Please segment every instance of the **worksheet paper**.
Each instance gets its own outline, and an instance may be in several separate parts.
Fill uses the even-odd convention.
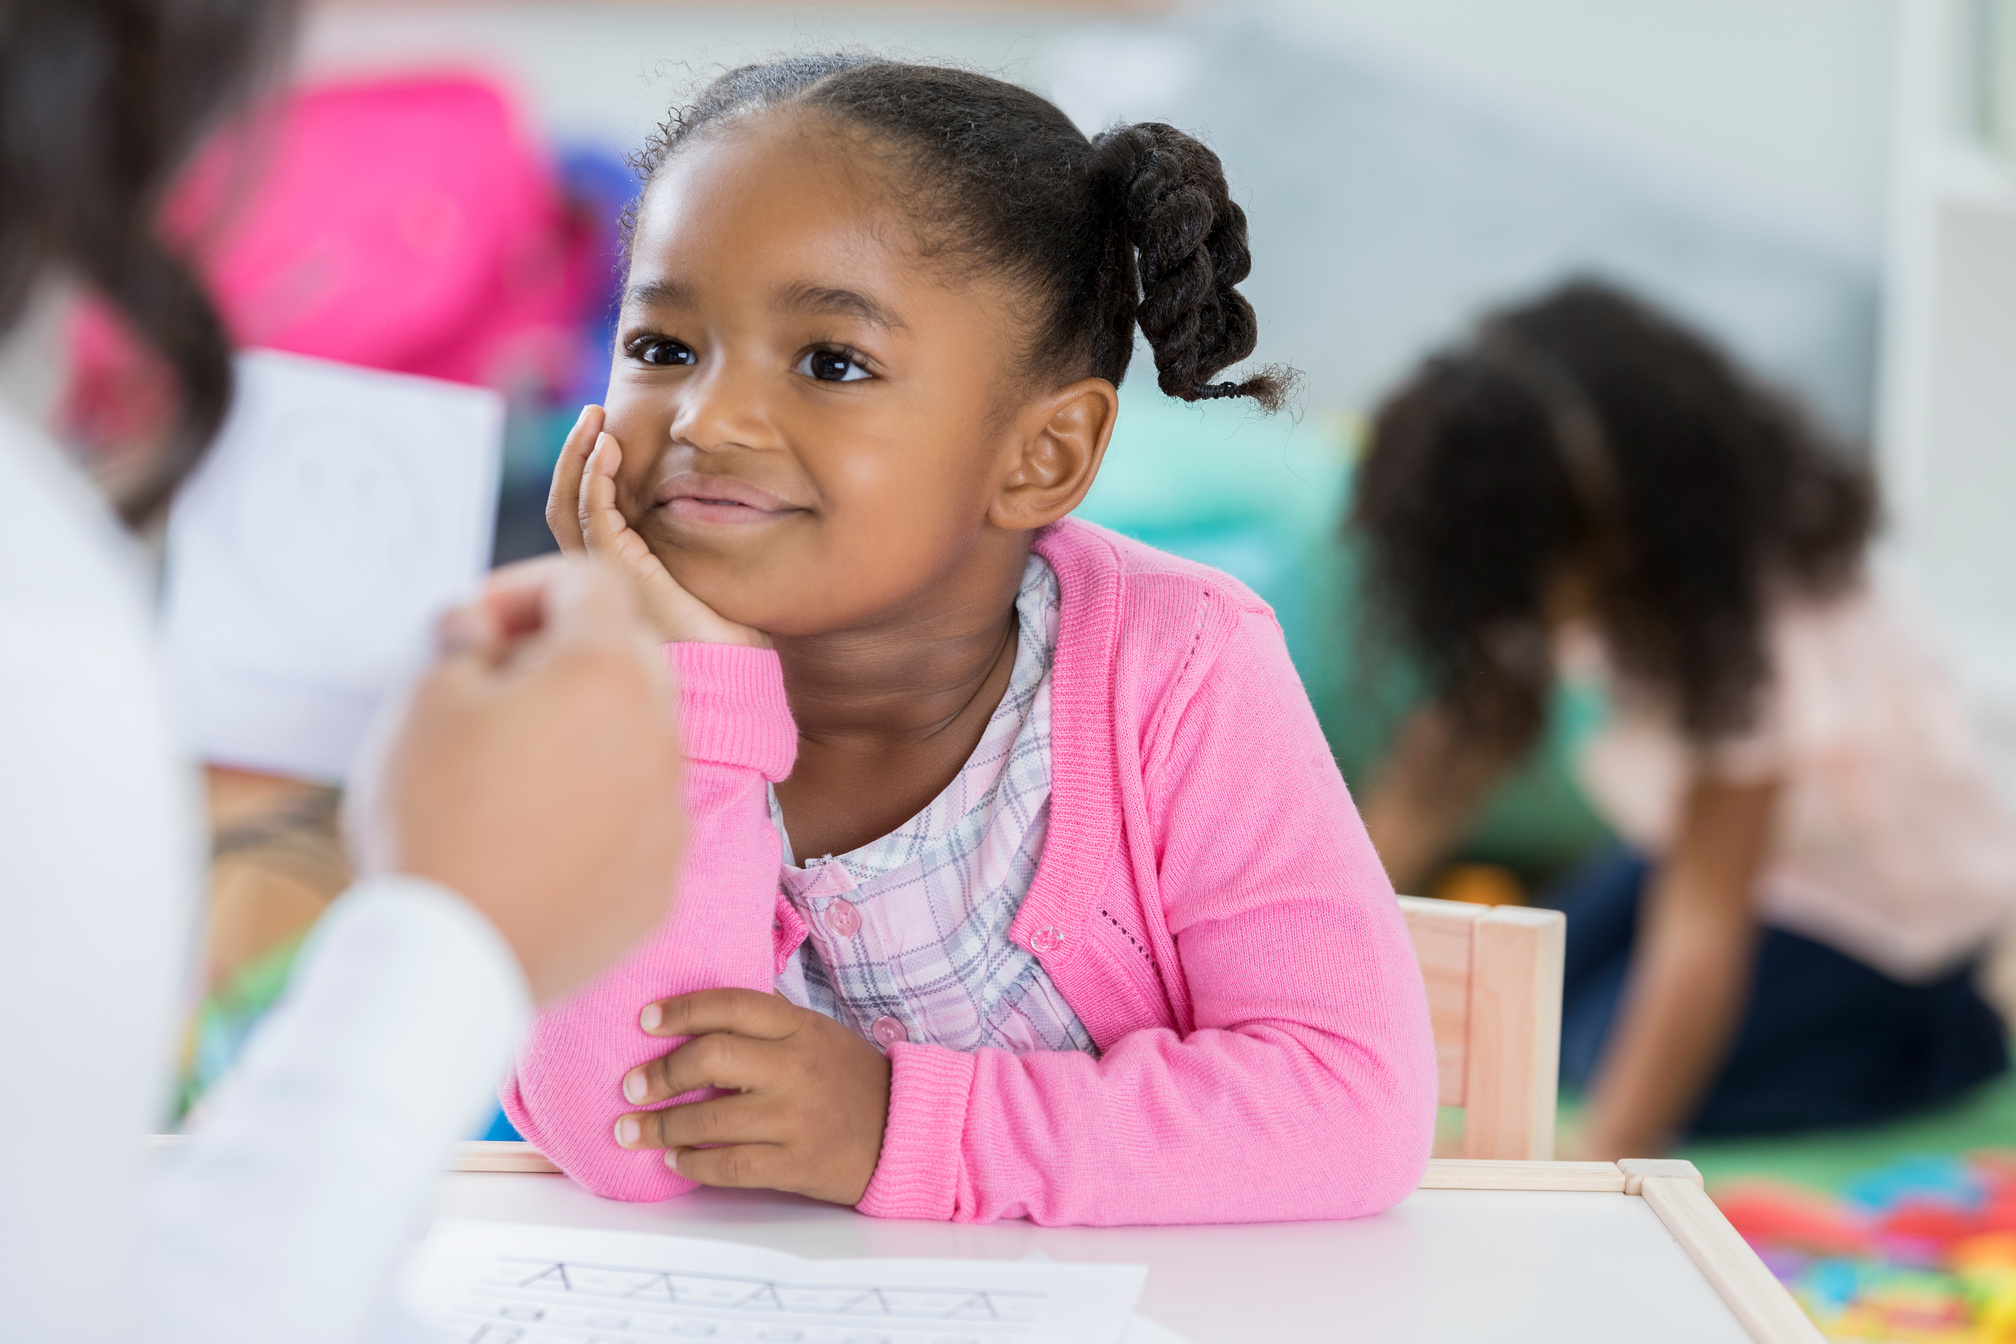
[[[331,782],[343,780],[379,702],[425,662],[439,611],[470,594],[487,568],[492,543],[503,426],[503,401],[492,391],[273,352],[254,351],[238,357],[236,398],[224,430],[174,504],[168,534],[165,639],[173,693],[191,749],[212,762]]]
[[[784,1344],[1123,1344],[1147,1270],[1140,1265],[921,1259],[810,1260],[759,1247],[702,1239],[503,1223],[439,1220],[408,1270],[408,1291],[415,1304],[460,1344],[656,1344],[669,1340],[763,1341]],[[1166,1332],[1133,1339],[1172,1339]]]

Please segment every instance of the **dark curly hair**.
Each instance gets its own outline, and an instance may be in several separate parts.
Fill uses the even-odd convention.
[[[107,300],[175,371],[181,396],[171,439],[150,472],[118,504],[129,525],[146,521],[167,502],[221,423],[232,393],[229,341],[222,323],[190,268],[161,242],[154,225],[173,173],[217,120],[253,93],[259,76],[273,65],[292,32],[295,6],[280,0],[0,0],[0,333],[20,320],[35,283],[52,269],[65,271]]]
[[[863,146],[900,174],[902,202],[933,259],[1004,274],[1029,299],[1036,314],[1025,364],[1039,375],[1099,376],[1119,385],[1130,361],[1137,322],[1152,348],[1163,392],[1186,401],[1238,396],[1277,410],[1294,384],[1292,371],[1270,367],[1236,382],[1210,382],[1217,373],[1251,355],[1258,336],[1255,311],[1235,287],[1251,271],[1245,214],[1230,198],[1220,161],[1204,144],[1160,122],[1117,126],[1089,141],[1056,106],[1026,89],[977,73],[848,53],[792,56],[730,70],[706,86],[689,106],[677,108],[635,161],[648,184],[664,164],[695,136],[753,113],[794,108],[862,136]]]
[[[1877,516],[1871,473],[1823,437],[1789,402],[1746,377],[1711,342],[1609,285],[1579,279],[1533,302],[1489,316],[1464,345],[1433,356],[1379,407],[1356,479],[1348,527],[1365,546],[1372,606],[1422,659],[1432,692],[1463,732],[1510,751],[1525,747],[1540,728],[1553,673],[1544,608],[1550,584],[1572,570],[1588,584],[1605,644],[1621,676],[1666,695],[1689,739],[1707,743],[1747,727],[1769,668],[1764,622],[1770,601],[1787,594],[1822,596],[1854,579]]]

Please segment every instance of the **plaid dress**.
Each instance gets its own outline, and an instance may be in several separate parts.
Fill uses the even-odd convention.
[[[1033,955],[1009,940],[1007,931],[1029,890],[1046,837],[1051,791],[1051,667],[1057,640],[1059,584],[1047,560],[1031,555],[1016,602],[1019,642],[1009,684],[968,763],[938,797],[896,831],[853,851],[798,867],[773,789],[770,809],[783,841],[782,891],[810,930],[777,983],[787,1000],[827,1015],[885,1048],[903,1039],[967,1051],[990,1046],[1017,1052],[1078,1050],[1097,1053],[1087,1032]]]

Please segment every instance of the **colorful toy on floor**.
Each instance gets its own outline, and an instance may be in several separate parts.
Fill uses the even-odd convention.
[[[1924,1157],[1906,1159],[1849,1183],[1838,1199],[1769,1180],[1732,1181],[1715,1189],[1715,1202],[1832,1340],[1883,1341],[1887,1344],[2016,1344],[2016,1153],[1980,1152],[1964,1158]]]

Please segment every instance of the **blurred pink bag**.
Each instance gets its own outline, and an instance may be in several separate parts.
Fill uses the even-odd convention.
[[[337,83],[299,90],[211,144],[185,174],[164,211],[164,231],[196,259],[236,343],[532,394],[555,387],[575,369],[585,307],[600,288],[594,269],[602,264],[592,226],[570,215],[549,164],[525,138],[504,92],[480,75],[434,74]],[[102,308],[88,311],[75,330],[72,420],[86,442],[118,443],[158,418],[165,400],[163,377]]]

